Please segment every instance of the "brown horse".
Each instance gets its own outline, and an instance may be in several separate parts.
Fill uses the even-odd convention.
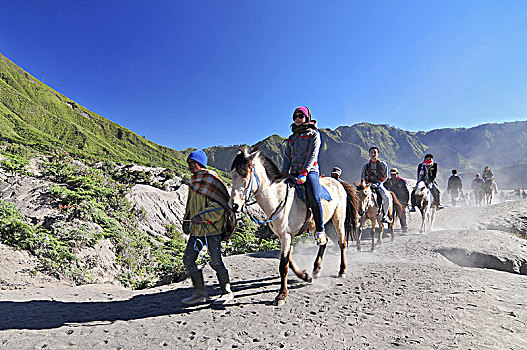
[[[240,211],[250,200],[255,199],[266,215],[271,229],[280,239],[281,246],[279,270],[281,279],[281,287],[278,295],[275,299],[275,304],[280,306],[284,303],[288,293],[287,284],[287,276],[289,266],[298,277],[307,282],[312,282],[312,278],[306,270],[299,270],[293,259],[292,237],[303,232],[306,227],[313,233],[315,229],[314,222],[310,217],[310,213],[304,201],[295,196],[295,191],[288,183],[275,164],[258,150],[249,151],[244,146],[236,156],[231,167],[232,189],[229,203],[235,212]],[[347,265],[345,256],[348,240],[356,232],[357,220],[357,200],[351,186],[345,186],[337,180],[329,177],[322,177],[319,182],[327,189],[331,196],[331,201],[321,200],[323,211],[323,222],[326,223],[331,220],[337,233],[339,243],[341,260],[339,272],[339,277],[345,277]],[[317,277],[320,273],[323,257],[327,244],[319,247],[317,256],[314,263],[313,276]]]
[[[378,224],[380,233],[379,234],[378,245],[382,247],[382,242],[384,227],[382,221],[382,213],[379,213],[379,208],[377,204],[376,196],[371,189],[371,184],[367,183],[362,178],[360,184],[355,183],[359,199],[359,209],[360,221],[357,240],[357,250],[361,250],[361,238],[363,229],[365,222],[369,219],[371,223],[371,233],[372,243],[371,250],[373,251],[375,247],[375,230],[376,224]],[[391,240],[394,241],[394,233],[393,226],[395,221],[394,208],[397,208],[397,211],[402,211],[403,207],[393,192],[389,191],[390,196],[388,197],[389,201],[389,206],[387,215],[388,219],[388,227],[391,233]]]

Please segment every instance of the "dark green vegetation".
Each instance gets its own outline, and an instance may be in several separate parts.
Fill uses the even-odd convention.
[[[343,178],[348,181],[358,181],[362,167],[368,160],[368,149],[374,145],[379,146],[381,159],[387,161],[389,167],[397,167],[404,178],[415,179],[417,164],[422,161],[424,154],[432,153],[439,165],[439,186],[446,186],[446,181],[452,170],[457,168],[466,183],[473,178],[476,172],[482,172],[486,165],[490,165],[495,172],[496,180],[501,188],[527,187],[527,178],[523,175],[527,169],[527,121],[518,121],[509,123],[481,125],[473,128],[441,129],[424,132],[409,132],[387,125],[377,125],[365,123],[339,127],[335,130],[321,129],[322,144],[319,159],[323,174],[329,174],[332,167],[339,166],[343,171]],[[229,171],[232,160],[237,151],[237,145],[228,147],[214,147],[206,150],[211,156],[211,165],[222,170]],[[285,139],[277,135],[273,135],[255,145],[280,166],[283,162],[282,157]]]

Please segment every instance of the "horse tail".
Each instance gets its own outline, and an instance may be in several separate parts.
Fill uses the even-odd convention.
[[[347,182],[341,181],[341,183],[344,188],[346,192],[346,210],[345,223],[346,241],[349,242],[350,237],[352,241],[357,241],[356,232],[357,234],[358,219],[358,196],[353,186]]]
[[[398,216],[404,209],[403,205],[400,203],[396,196],[394,192],[390,191],[388,192],[391,194],[394,205],[395,206],[393,207],[398,209],[394,212],[396,212]]]

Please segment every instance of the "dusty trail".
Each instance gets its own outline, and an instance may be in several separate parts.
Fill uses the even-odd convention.
[[[177,300],[190,294],[189,281],[144,291],[131,291],[108,285],[91,285],[80,287],[55,287],[0,291],[0,349],[65,348],[139,349],[152,348],[203,349],[232,348],[255,349],[381,349],[394,348],[443,349],[461,348],[494,349],[526,349],[527,344],[527,241],[502,230],[520,230],[525,223],[521,213],[527,213],[527,201],[505,203],[483,208],[446,208],[438,213],[436,231],[423,235],[417,233],[419,217],[412,213],[411,232],[403,236],[398,233],[395,242],[385,239],[384,246],[373,252],[356,252],[354,245],[348,252],[348,279],[338,279],[338,255],[336,249],[330,248],[324,262],[321,278],[309,285],[294,277],[290,277],[290,294],[284,307],[270,305],[279,288],[277,252],[247,256],[233,256],[226,259],[231,273],[236,297],[234,302],[223,307],[212,308],[208,305],[185,308]],[[316,246],[304,246],[295,248],[295,256],[300,266],[311,269],[315,254]],[[212,270],[207,266],[205,274],[212,295],[220,292]],[[459,264],[491,264],[493,269],[464,267]],[[448,255],[455,264],[438,252]]]

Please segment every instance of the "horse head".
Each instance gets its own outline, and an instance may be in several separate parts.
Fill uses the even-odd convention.
[[[369,183],[366,183],[365,179],[363,177],[358,185],[355,181],[354,184],[356,187],[358,195],[359,202],[358,209],[358,213],[360,216],[364,215],[364,214],[367,210],[368,202],[369,204],[368,198],[370,198],[372,191]]]
[[[414,190],[415,201],[418,207],[422,209],[423,203],[424,199],[428,199],[428,195],[430,192],[425,182],[424,181],[420,181],[416,186]]]
[[[235,212],[238,212],[249,199],[258,189],[258,182],[254,167],[255,159],[260,154],[259,150],[252,152],[250,152],[246,146],[242,146],[232,162],[231,169],[232,189],[229,204]]]

